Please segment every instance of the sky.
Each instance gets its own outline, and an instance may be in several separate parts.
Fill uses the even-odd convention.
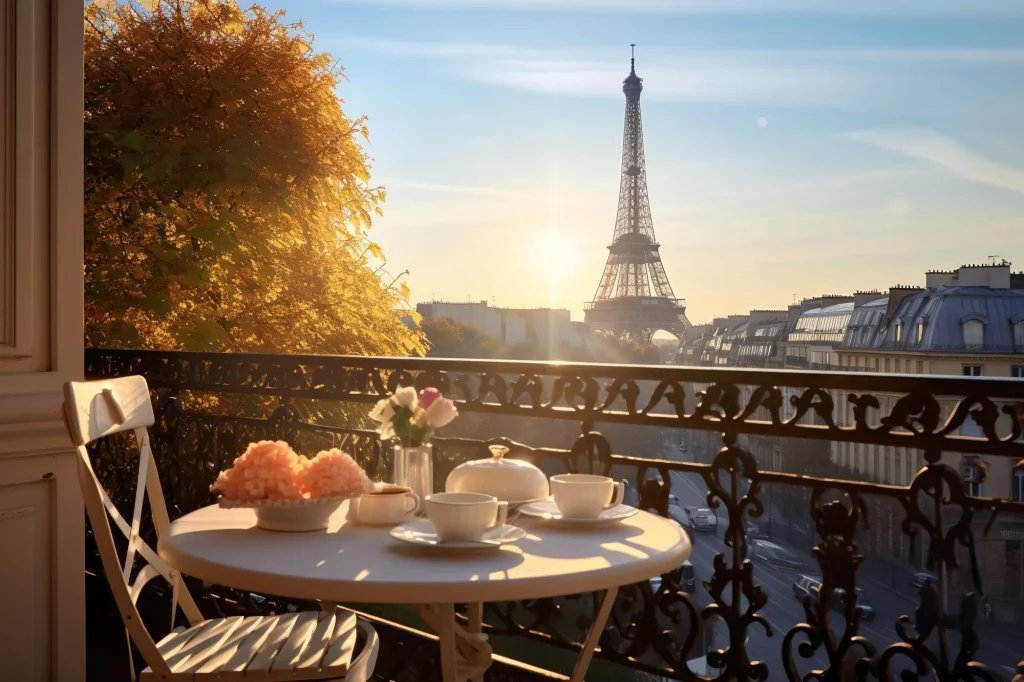
[[[593,299],[615,223],[625,101],[620,84],[629,71],[630,43],[636,43],[636,71],[645,80],[641,104],[652,216],[668,278],[694,324],[756,308],[783,308],[795,299],[924,282],[924,271],[982,262],[995,254],[1024,268],[1024,2],[1016,0],[304,0],[265,2],[304,22],[316,50],[329,52],[344,65],[347,79],[338,89],[349,117],[367,116],[373,179],[387,188],[387,202],[371,233],[386,253],[388,272],[405,272],[415,300],[486,300],[505,307],[561,307],[582,320],[584,302]]]

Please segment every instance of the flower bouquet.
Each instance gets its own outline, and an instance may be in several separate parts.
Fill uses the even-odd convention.
[[[249,445],[244,453],[235,460],[231,468],[221,472],[210,490],[220,492],[219,505],[223,508],[255,508],[258,527],[270,530],[291,531],[306,531],[326,528],[330,516],[345,499],[356,497],[372,489],[372,484],[361,467],[347,454],[336,448],[320,452],[312,459],[299,455],[284,441],[260,441]]]
[[[378,430],[382,440],[397,438],[403,447],[419,447],[428,443],[435,429],[446,426],[457,416],[458,412],[453,401],[442,397],[437,388],[425,388],[417,394],[414,387],[400,387],[392,397],[379,401],[371,411],[369,417],[380,424]]]
[[[379,423],[378,430],[382,440],[397,439],[398,443],[394,450],[392,482],[397,485],[409,487],[422,501],[433,492],[433,468],[431,447],[429,442],[434,430],[450,423],[459,414],[452,400],[443,397],[437,388],[428,387],[417,393],[413,387],[402,387],[395,391],[392,397],[379,401],[369,414],[370,418]]]

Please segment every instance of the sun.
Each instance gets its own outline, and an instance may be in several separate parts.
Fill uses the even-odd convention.
[[[574,239],[564,231],[552,228],[536,234],[532,241],[529,253],[532,267],[540,276],[540,282],[546,283],[548,290],[548,307],[558,307],[559,285],[575,275],[579,264],[578,240]]]

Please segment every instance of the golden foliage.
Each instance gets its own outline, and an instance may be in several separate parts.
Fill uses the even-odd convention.
[[[400,322],[409,305],[406,285],[381,282],[382,251],[365,236],[384,199],[383,189],[370,185],[369,159],[355,137],[368,135],[364,120],[347,118],[336,91],[343,71],[329,55],[316,52],[301,25],[285,23],[284,14],[255,7],[244,11],[230,0],[151,0],[134,4],[98,0],[86,7],[85,79],[86,173],[86,342],[96,346],[204,350],[401,355],[424,353],[423,336]]]

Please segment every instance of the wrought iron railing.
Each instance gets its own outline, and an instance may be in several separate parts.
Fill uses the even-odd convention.
[[[366,406],[404,385],[435,386],[458,402],[462,431],[435,440],[438,486],[456,462],[484,456],[489,443],[503,442],[549,471],[596,471],[631,480],[636,506],[686,523],[689,515],[676,495],[697,488],[719,520],[717,534],[694,534],[695,553],[714,547],[693,594],[683,594],[683,569],[622,591],[600,644],[599,663],[588,679],[645,680],[870,679],[894,680],[904,673],[943,680],[1008,680],[1015,666],[1024,675],[1024,635],[999,649],[998,659],[978,661],[980,618],[989,613],[976,541],[1024,515],[1024,504],[999,497],[968,497],[955,453],[976,453],[994,464],[1024,460],[1024,382],[998,379],[828,372],[369,357],[257,355],[91,350],[85,355],[89,378],[143,374],[152,389],[158,416],[153,441],[172,514],[180,514],[212,501],[208,488],[214,477],[251,440],[268,437],[289,438],[302,452],[329,445],[348,447],[373,476],[386,474],[386,450],[358,421]],[[518,659],[536,654],[528,666],[503,658],[491,679],[551,679],[541,668],[559,668],[559,650],[577,650],[593,613],[594,594],[489,606],[485,619],[497,652],[507,636]],[[869,501],[900,522],[888,531],[909,538],[911,555],[938,579],[924,581],[911,602],[884,605],[902,611],[889,622],[866,623],[868,607],[840,595],[858,594],[866,523],[880,517]],[[843,473],[833,462],[829,441],[907,449],[923,464],[907,486],[885,485]],[[386,646],[406,654],[382,657],[381,679],[412,679],[432,665],[436,647],[419,630],[376,621]],[[118,502],[118,488],[132,489],[135,477],[114,448],[94,452],[98,472]],[[820,572],[816,587],[802,596],[796,622],[780,624],[779,607],[791,608],[789,579]],[[761,442],[784,451],[785,471],[768,471],[759,465]],[[801,572],[781,574],[778,567],[799,554],[801,543],[814,544]],[[763,540],[765,516],[793,543],[791,547]],[[721,433],[715,452],[694,453],[695,446]],[[966,420],[975,421],[981,438],[957,435]],[[993,641],[1018,626],[1007,624],[992,634]],[[962,576],[968,588],[959,595],[953,576]]]

